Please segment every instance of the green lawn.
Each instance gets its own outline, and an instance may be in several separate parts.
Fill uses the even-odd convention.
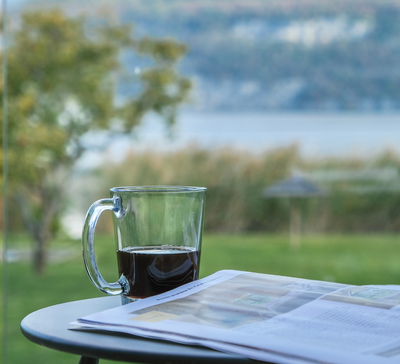
[[[208,275],[220,269],[234,269],[320,280],[325,280],[359,285],[364,284],[400,284],[400,235],[389,234],[373,235],[333,235],[307,236],[303,237],[300,250],[296,252],[290,251],[288,239],[285,235],[250,234],[252,235],[209,235],[204,238],[201,267],[201,275]]]
[[[400,256],[399,251],[400,235],[383,234],[379,235],[356,235],[304,236],[300,250],[296,252],[289,250],[288,236],[261,234],[231,235],[226,234],[214,235],[204,235],[201,262],[201,277],[222,269],[234,269],[354,284],[400,284]],[[32,344],[20,334],[19,324],[24,316],[37,309],[62,302],[101,296],[88,279],[82,262],[80,242],[65,242],[60,244],[75,251],[75,256],[63,261],[49,264],[46,273],[42,276],[33,275],[29,262],[17,262],[8,264],[8,326],[7,341],[8,363],[78,363],[78,357],[61,353]],[[112,237],[100,236],[96,240],[99,265],[105,278],[114,281],[118,278]],[[10,242],[11,248],[17,243]],[[105,360],[101,363],[113,363]]]

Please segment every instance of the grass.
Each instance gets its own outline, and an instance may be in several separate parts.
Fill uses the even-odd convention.
[[[224,234],[204,235],[201,262],[201,276],[203,277],[222,269],[233,269],[355,284],[400,284],[400,269],[398,249],[399,236],[394,234],[366,235],[335,235],[307,236],[303,237],[300,250],[296,252],[289,250],[288,237],[283,235],[255,234],[232,235]],[[29,262],[17,262],[8,264],[8,322],[7,343],[8,363],[20,363],[36,361],[44,364],[55,362],[62,364],[79,362],[77,357],[38,346],[25,339],[20,332],[19,323],[28,313],[47,306],[64,302],[101,296],[100,292],[96,290],[87,277],[80,254],[81,250],[79,242],[66,241],[59,243],[62,247],[71,249],[77,254],[64,261],[49,264],[45,274],[41,276],[34,275]],[[115,254],[110,253],[113,249],[113,237],[99,236],[96,241],[99,266],[106,279],[114,281],[117,279]],[[102,359],[101,363],[115,363]]]
[[[208,275],[219,269],[234,269],[320,280],[325,280],[359,285],[364,284],[400,284],[400,271],[398,247],[400,237],[394,234],[376,235],[331,235],[309,236],[303,237],[299,251],[293,251],[289,249],[288,239],[285,235],[252,234],[250,235],[216,235],[206,236],[203,243],[201,270],[202,275]]]

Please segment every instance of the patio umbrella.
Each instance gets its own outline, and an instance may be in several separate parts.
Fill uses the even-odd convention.
[[[279,182],[271,186],[264,188],[261,195],[266,198],[289,198],[290,204],[290,245],[292,249],[296,249],[300,246],[301,226],[301,217],[300,200],[308,198],[326,196],[326,191],[311,181],[300,175],[296,175]]]

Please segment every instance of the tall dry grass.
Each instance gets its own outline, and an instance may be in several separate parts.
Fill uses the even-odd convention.
[[[369,168],[390,168],[400,171],[400,158],[393,153],[385,152],[373,158],[350,157],[323,159],[302,157],[296,145],[287,147],[256,154],[236,149],[221,149],[207,150],[196,147],[189,147],[173,152],[132,152],[119,164],[109,164],[97,171],[95,184],[99,197],[106,197],[103,193],[113,186],[132,185],[182,185],[203,186],[208,188],[205,227],[208,231],[228,231],[233,232],[263,230],[268,231],[282,231],[289,228],[289,200],[284,198],[266,199],[261,196],[263,188],[290,176],[295,170],[304,172],[345,170],[354,171]],[[317,232],[326,231],[400,231],[400,183],[398,192],[383,188],[381,192],[367,193],[356,193],[350,188],[358,183],[377,184],[373,181],[361,181],[344,180],[323,184],[329,194],[324,198],[316,198],[304,199],[301,203],[304,230]]]

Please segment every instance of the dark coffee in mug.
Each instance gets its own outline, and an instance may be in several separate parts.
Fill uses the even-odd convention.
[[[128,280],[130,288],[129,292],[124,295],[130,298],[139,299],[148,297],[162,293],[198,279],[199,271],[200,251],[190,247],[164,245],[160,246],[127,247],[117,251],[117,258],[119,274],[124,276]]]
[[[106,198],[96,201],[89,207],[83,227],[82,238],[83,257],[86,270],[90,279],[99,290],[110,295],[121,295],[121,300],[123,304],[162,293],[198,279],[205,203],[206,199],[206,188],[189,186],[123,186],[110,188],[110,198]],[[97,265],[94,244],[95,229],[98,219],[103,211],[113,211],[114,234],[119,273],[118,281],[111,283],[106,281],[102,276]]]

